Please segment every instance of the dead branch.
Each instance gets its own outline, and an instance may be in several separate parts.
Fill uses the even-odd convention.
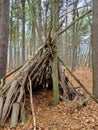
[[[34,130],[36,130],[36,121],[34,108],[33,98],[32,93],[32,83],[29,75],[28,79],[29,77],[30,90],[30,100],[32,113],[33,124],[34,126]]]
[[[86,88],[80,81],[78,78],[77,80],[77,78],[68,68],[63,61],[59,58],[58,58],[61,63],[63,64],[66,69],[76,81],[83,89],[97,104],[98,102],[98,100],[94,97],[95,96],[91,94]]]
[[[78,18],[73,21],[73,22],[60,32],[57,33],[57,35],[60,35],[66,31],[77,22],[81,19],[93,11],[91,10],[89,10],[83,14]]]
[[[17,127],[19,114],[20,104],[16,102],[16,103],[13,104],[12,112],[11,119],[11,123],[10,128],[16,128]]]
[[[77,22],[81,19],[85,17],[87,15],[93,11],[91,10],[89,10],[82,15],[76,19],[72,22],[71,21],[71,25],[70,23],[66,28],[59,32],[58,30],[54,35],[52,39],[52,42],[55,42],[53,41],[57,38],[56,37],[60,35],[66,31],[71,27]]]

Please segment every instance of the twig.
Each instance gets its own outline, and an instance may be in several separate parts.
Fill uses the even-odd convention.
[[[32,115],[33,120],[34,130],[36,130],[36,121],[34,109],[34,105],[32,93],[32,83],[29,75],[28,80],[29,78],[30,90],[30,101],[31,105]]]

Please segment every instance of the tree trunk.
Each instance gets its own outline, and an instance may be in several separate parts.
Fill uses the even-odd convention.
[[[93,37],[92,52],[93,56],[92,54],[93,58],[93,62],[92,60],[93,64],[93,86],[94,84],[93,89],[93,93],[96,98],[98,98],[98,1],[96,0],[94,0],[93,3],[93,8],[94,6],[93,11],[93,32],[92,33]]]
[[[20,36],[19,31],[19,18],[17,18],[17,45],[18,43],[17,47],[18,45],[17,50],[17,67],[21,66],[20,65],[20,45],[19,34]]]
[[[16,24],[17,28],[16,26],[17,30],[16,28],[17,32],[16,35],[17,33],[17,51],[16,60],[17,64],[16,67],[19,67],[20,65],[20,36],[19,32],[20,34],[19,29],[19,24],[20,22],[19,17],[18,15],[17,18],[17,23]],[[20,3],[20,2],[16,0],[17,10],[17,14],[19,15],[19,10],[18,10]]]
[[[22,65],[25,61],[25,0],[21,0],[22,6]]]
[[[45,27],[43,28],[45,28],[44,32],[45,36],[45,42],[47,39],[47,30],[48,32],[47,27],[48,23],[47,25],[48,18],[47,13],[48,15],[49,4],[49,2],[50,1],[46,0],[46,4],[45,15]]]
[[[66,31],[65,34],[65,43],[66,41],[65,45],[64,50],[65,48],[64,55],[65,58],[63,59],[67,62],[65,63],[68,64],[67,60],[68,62],[67,58],[68,60],[68,52],[67,48],[68,44],[68,31]],[[68,13],[67,15],[68,11],[68,0],[66,0],[66,28],[68,25]]]
[[[34,57],[35,53],[35,45],[36,39],[35,41],[36,37],[35,27],[35,23],[32,22],[32,40],[31,44],[33,41],[33,45],[30,46],[33,46],[33,50],[32,51],[34,52],[32,53]],[[36,22],[36,19],[33,21]],[[35,14],[34,13],[34,15],[35,15]]]
[[[72,53],[72,69],[73,73],[75,70],[77,57],[77,45],[75,45],[77,42],[77,31],[76,33],[77,29],[77,24],[74,24],[73,27],[73,33],[72,44],[73,48]],[[73,0],[73,22],[76,18],[76,9],[78,4],[78,0]]]
[[[9,39],[10,37],[9,46],[9,56],[8,67],[8,71],[11,71],[13,68],[13,55],[12,57],[13,53],[12,55],[13,51],[12,41],[13,37],[12,39],[13,35],[13,0],[12,1],[11,5],[10,18],[10,35]]]
[[[0,79],[6,74],[7,62],[7,56],[8,44],[9,30],[9,5],[10,1],[8,0],[2,0],[1,3],[1,22],[0,26],[1,24],[0,29]]]
[[[56,49],[55,47],[56,51],[54,55],[54,57],[52,63],[52,72],[53,82],[53,86],[54,100],[54,105],[57,105],[59,102],[59,93],[58,78],[58,69],[57,54],[57,40],[56,38],[54,45],[55,43]],[[58,4],[57,0],[53,0],[52,3],[52,19],[53,21],[52,22],[53,34],[56,32],[58,20]]]
[[[39,29],[40,35],[42,35],[41,31],[42,33],[42,18],[41,7],[42,9],[41,4],[41,0],[38,0],[38,19]],[[39,47],[42,45],[40,37],[39,38]]]
[[[1,22],[1,0],[0,2],[0,24]]]
[[[13,35],[14,41],[13,39],[14,45],[13,49],[14,51],[14,57],[13,55],[14,59],[13,57],[14,61],[13,66],[15,70],[16,66],[16,62],[17,64],[16,57],[16,25],[14,28],[15,32],[14,30]]]

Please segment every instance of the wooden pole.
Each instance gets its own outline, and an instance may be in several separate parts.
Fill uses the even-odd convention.
[[[16,128],[18,123],[19,111],[20,104],[16,102],[16,103],[13,104],[12,113],[11,117],[11,121],[10,128]]]

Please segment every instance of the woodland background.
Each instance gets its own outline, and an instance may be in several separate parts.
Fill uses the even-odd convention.
[[[53,87],[58,84],[58,78],[54,76],[57,74],[57,57],[59,56],[73,74],[79,78],[80,84],[77,84],[75,81],[65,68],[64,70],[69,80],[78,91],[85,95],[84,90],[79,89],[81,85],[81,81],[84,84],[86,89],[91,92],[89,95],[91,97],[98,103],[97,99],[98,97],[98,65],[97,67],[98,45],[97,46],[98,38],[97,36],[98,32],[98,1],[94,0],[34,0],[1,0],[0,3],[0,72],[1,86],[2,82],[2,78],[7,74],[18,68],[24,65],[28,62],[31,57],[35,57],[37,53],[48,40],[55,41],[55,53],[53,62],[54,64],[53,69]],[[50,91],[45,90],[38,92],[34,93],[34,105],[36,112],[37,124],[36,129],[43,130],[81,130],[79,129],[87,130],[85,129],[92,130],[97,130],[98,126],[97,112],[98,106],[90,99],[87,106],[80,109],[77,109],[76,105],[78,100],[74,100],[73,102],[61,102],[58,104],[59,101],[56,102],[57,106],[54,107],[50,104],[53,100],[53,93]],[[28,118],[29,119],[25,125],[20,123],[16,129],[33,129],[31,118],[30,107],[27,108]],[[26,106],[30,105],[29,99],[27,97],[26,102]],[[54,93],[58,91],[56,86],[54,90],[53,88]],[[0,89],[0,96],[4,93]],[[6,128],[10,128],[8,124],[6,124]],[[57,99],[59,94],[56,93]],[[9,77],[6,81],[10,81]],[[53,117],[52,119],[51,113],[53,113]],[[11,78],[14,78],[13,74]],[[20,95],[20,90],[18,89],[19,92]],[[16,95],[13,93],[14,97]],[[93,93],[93,95],[90,94]]]

